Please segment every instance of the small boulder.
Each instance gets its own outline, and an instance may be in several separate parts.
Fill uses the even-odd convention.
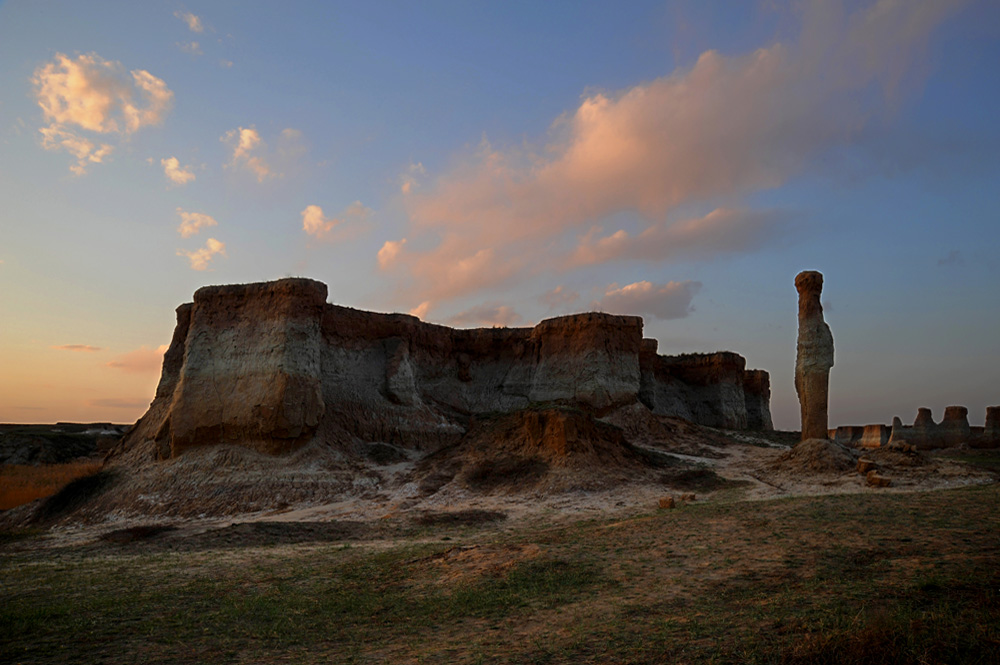
[[[659,505],[658,503],[660,509],[673,509],[675,506],[675,500],[672,496],[670,497],[664,497],[659,499]]]
[[[858,473],[862,474],[866,474],[876,469],[876,464],[873,460],[862,458],[858,460],[857,469]]]
[[[887,487],[891,486],[891,480],[887,477],[880,475],[875,469],[868,471],[866,477],[867,485],[874,487]]]

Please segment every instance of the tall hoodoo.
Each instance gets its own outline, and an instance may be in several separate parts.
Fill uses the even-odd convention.
[[[828,390],[830,369],[834,364],[834,351],[832,333],[824,320],[822,306],[820,298],[823,284],[823,275],[815,271],[803,271],[796,276],[795,285],[799,295],[797,351],[795,375],[795,385],[800,403],[801,417],[801,440],[815,438],[826,439],[828,435]]]

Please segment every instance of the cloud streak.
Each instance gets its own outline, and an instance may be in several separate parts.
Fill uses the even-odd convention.
[[[494,304],[484,304],[470,308],[451,317],[449,321],[452,325],[463,326],[508,327],[523,321],[522,317],[510,306]]]
[[[654,284],[645,280],[620,287],[616,284],[610,285],[601,299],[592,303],[592,308],[618,314],[651,315],[658,319],[664,320],[684,318],[694,311],[692,304],[693,298],[702,286],[700,282],[692,281],[677,282],[673,281],[663,284]]]
[[[62,350],[74,352],[83,352],[87,353],[98,352],[102,350],[102,347],[98,347],[89,345],[77,344],[64,345],[52,346],[51,348],[58,350]]]
[[[106,364],[108,368],[118,369],[129,373],[148,374],[160,371],[162,364],[162,358],[169,346],[161,345],[155,348],[149,348],[144,345],[139,348],[121,355]]]
[[[189,11],[177,10],[174,14],[175,17],[183,21],[191,32],[200,33],[204,32],[204,27],[201,18]]]
[[[933,30],[964,3],[957,0],[878,1],[849,15],[835,2],[808,2],[799,38],[735,56],[706,50],[692,66],[623,90],[587,93],[576,108],[555,119],[543,139],[500,149],[485,141],[418,191],[404,178],[402,199],[409,218],[408,246],[379,261],[381,267],[401,268],[401,297],[443,300],[472,293],[543,272],[624,260],[708,260],[764,248],[795,221],[787,211],[756,211],[732,204],[752,193],[777,187],[812,168],[826,151],[851,142],[899,96]],[[601,229],[609,217],[625,212],[639,229]],[[713,212],[678,221],[674,216],[679,206],[700,207]]]

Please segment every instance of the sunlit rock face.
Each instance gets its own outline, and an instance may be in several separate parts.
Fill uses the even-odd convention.
[[[828,396],[829,372],[834,363],[834,351],[832,333],[825,322],[820,298],[823,284],[823,275],[815,271],[803,271],[796,276],[795,284],[799,297],[797,350],[795,372],[795,385],[800,403],[801,419],[801,440],[816,438],[825,439],[828,435]]]
[[[771,429],[768,373],[745,369],[745,359],[734,353],[658,356],[654,340],[642,340],[642,318],[590,312],[545,320],[533,328],[456,329],[425,323],[410,315],[374,313],[328,304],[326,285],[309,279],[285,279],[267,283],[204,287],[195,293],[194,302],[177,308],[177,324],[153,403],[122,444],[126,448],[139,442],[152,442],[159,458],[174,457],[191,448],[232,442],[268,454],[283,454],[316,439],[345,447],[362,442],[380,442],[427,450],[461,437],[475,414],[516,411],[540,403],[571,405],[599,416],[633,404],[659,415],[680,416],[704,425],[741,429]]]

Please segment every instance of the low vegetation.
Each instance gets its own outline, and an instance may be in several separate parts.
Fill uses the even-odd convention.
[[[72,463],[36,466],[26,465],[0,465],[0,510],[6,510],[38,499],[56,494],[71,481],[97,473],[101,466],[101,461],[86,461]]]
[[[194,535],[158,524],[135,537],[96,538],[84,545],[42,548],[38,533],[0,543],[0,661],[43,663],[96,662],[499,663],[1000,663],[1000,512],[1000,484],[915,494],[860,494],[731,503],[696,503],[646,514],[563,523],[468,519],[448,528],[429,518],[418,536],[194,549],[179,546]]]

